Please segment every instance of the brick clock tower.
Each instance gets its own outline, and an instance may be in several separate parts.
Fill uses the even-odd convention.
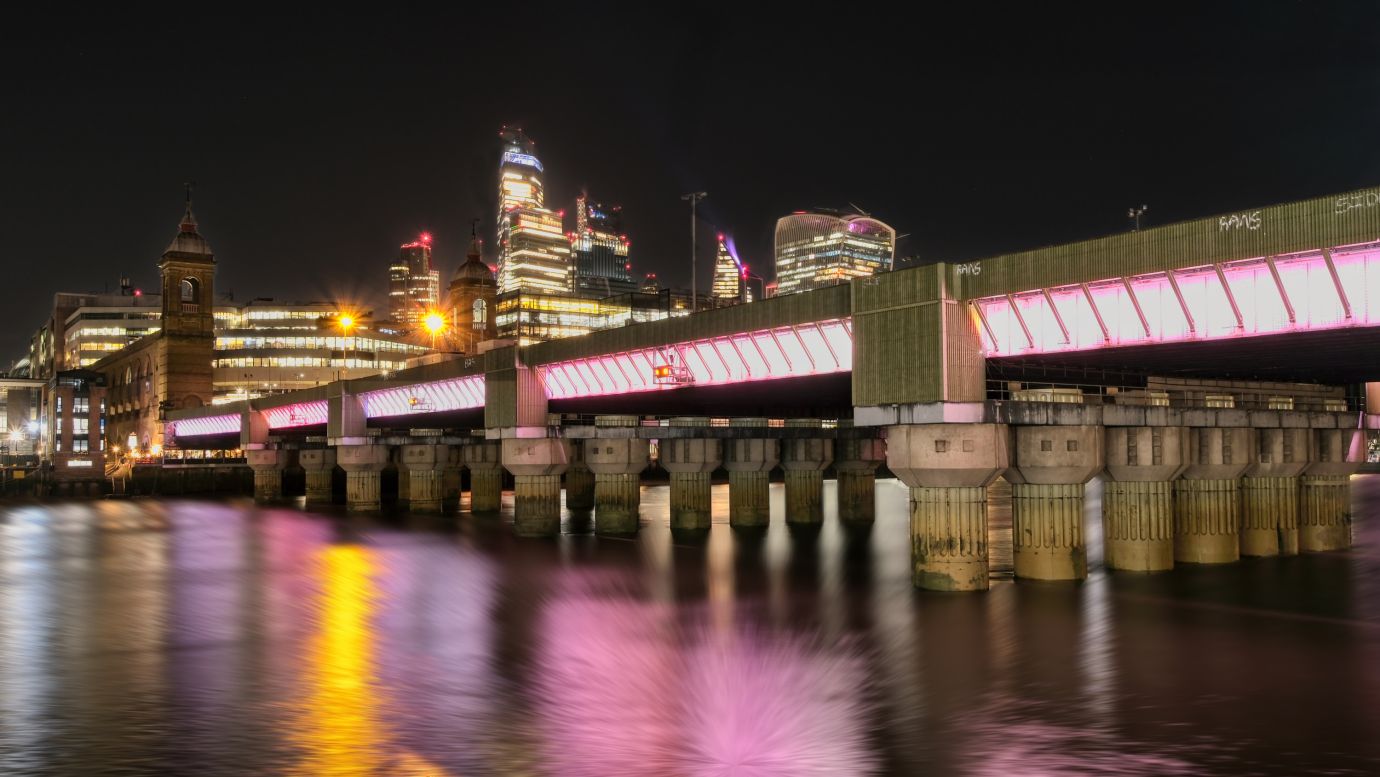
[[[200,235],[192,209],[189,187],[186,210],[177,234],[163,254],[159,265],[162,284],[162,320],[157,352],[159,384],[156,388],[160,403],[160,418],[167,410],[193,408],[211,404],[213,386],[212,369],[214,346],[214,257],[208,242]]]

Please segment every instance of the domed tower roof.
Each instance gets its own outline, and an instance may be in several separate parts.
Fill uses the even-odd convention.
[[[191,196],[189,187],[184,215],[179,225],[179,230],[165,251],[164,255],[179,254],[203,256],[209,259],[214,255],[208,242],[199,234],[196,220],[192,210]]]
[[[457,268],[452,277],[451,284],[462,283],[496,285],[496,280],[493,272],[481,259],[479,240],[472,228],[472,240],[466,261]]]

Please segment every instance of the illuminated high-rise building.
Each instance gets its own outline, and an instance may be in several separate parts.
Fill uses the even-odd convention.
[[[864,215],[817,211],[813,212],[798,212],[779,219],[775,232],[775,260],[777,295],[783,295],[846,282],[854,279],[892,270],[896,237],[894,229],[881,221]]]
[[[711,295],[717,302],[752,302],[754,298],[747,284],[748,271],[737,255],[732,239],[723,233],[719,233],[716,258]]]
[[[503,144],[499,168],[499,198],[497,220],[499,259],[498,285],[500,293],[506,294],[526,291],[547,292],[569,292],[573,287],[570,240],[563,231],[563,213],[545,209],[544,189],[540,177],[544,168],[535,154],[535,145],[520,128],[504,127],[500,134]]]
[[[608,296],[636,291],[637,285],[632,277],[629,256],[630,244],[621,228],[621,206],[608,206],[590,202],[587,193],[583,193],[576,199],[576,230],[569,235],[575,268],[575,291],[582,296]]]
[[[431,258],[432,238],[428,233],[422,233],[416,241],[404,244],[400,248],[399,258],[389,266],[389,307],[391,319],[405,328],[414,327],[425,318],[428,313],[437,309],[439,304],[439,272],[433,267]]]

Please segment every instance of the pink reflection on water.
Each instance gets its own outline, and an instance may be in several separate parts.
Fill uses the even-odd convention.
[[[825,648],[796,636],[747,628],[712,629],[704,611],[686,617],[685,607],[637,600],[636,596],[601,586],[595,591],[589,572],[571,570],[556,588],[564,594],[545,605],[541,618],[537,712],[549,771],[563,775],[672,774],[693,777],[755,777],[871,774],[880,767],[867,736],[871,710],[863,696],[867,683],[865,661],[856,651]]]

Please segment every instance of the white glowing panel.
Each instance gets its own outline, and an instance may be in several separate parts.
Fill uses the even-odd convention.
[[[484,378],[482,374],[365,392],[359,395],[367,418],[398,416],[416,413],[442,412],[482,407],[484,403]]]
[[[236,414],[184,419],[169,422],[169,435],[173,437],[189,437],[235,433],[239,433],[241,428],[241,416]]]
[[[327,423],[328,405],[326,400],[298,403],[272,408],[263,411],[270,429],[289,428],[312,425],[318,425]]]
[[[846,372],[852,369],[852,334],[847,318],[774,328],[554,363],[540,366],[537,370],[549,399],[562,399],[666,389],[689,385],[723,385],[762,380]],[[653,377],[657,367],[674,366],[679,376],[675,381],[657,382]]]

